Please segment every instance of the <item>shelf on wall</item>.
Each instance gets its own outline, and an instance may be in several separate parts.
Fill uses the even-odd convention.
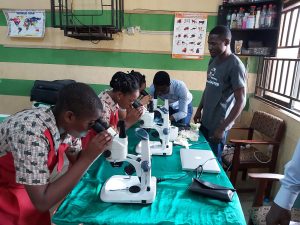
[[[263,4],[274,3],[274,0],[261,0],[263,1],[249,2],[245,2],[231,3],[223,4],[224,7],[228,7],[226,6],[233,7],[244,6],[259,5]]]
[[[245,32],[250,31],[278,31],[278,27],[272,27],[270,28],[249,28],[245,29],[233,28],[229,30],[234,31],[242,32],[245,31]]]
[[[234,28],[230,29],[232,33],[232,41],[230,45],[234,53],[235,45],[235,41],[242,40],[244,49],[249,49],[249,43],[251,48],[251,42],[260,42],[262,47],[266,47],[272,49],[271,54],[267,55],[257,54],[242,54],[243,57],[253,56],[260,57],[270,57],[276,55],[278,36],[279,36],[280,17],[282,9],[282,2],[279,0],[260,0],[262,1],[250,2],[229,3],[227,4],[219,6],[218,15],[218,25],[227,25],[227,16],[239,7],[244,7],[247,11],[252,5],[257,6],[262,6],[268,4],[276,5],[276,17],[274,21],[274,27],[266,28],[267,27],[247,29]]]
[[[238,56],[242,56],[247,57],[251,56],[258,57],[270,57],[273,55],[266,55],[252,54],[235,54]]]

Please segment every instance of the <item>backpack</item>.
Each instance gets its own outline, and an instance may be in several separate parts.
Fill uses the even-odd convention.
[[[31,90],[30,101],[35,101],[53,105],[55,104],[58,98],[59,91],[64,87],[72,83],[76,83],[76,81],[74,80],[58,80],[50,81],[40,80],[36,80]]]

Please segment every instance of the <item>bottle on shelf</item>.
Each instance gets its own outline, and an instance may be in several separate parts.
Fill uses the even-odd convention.
[[[255,20],[255,24],[254,28],[257,28],[255,29],[260,28],[259,24],[260,26],[260,19],[261,9],[262,8],[258,7],[256,13]]]
[[[270,28],[272,23],[272,4],[269,4],[269,5],[266,15],[265,22],[265,26],[266,28]]]
[[[233,29],[237,28],[237,10],[234,10],[234,12],[231,16],[231,21],[230,28]]]
[[[267,11],[267,5],[263,5],[263,8],[260,15],[259,26],[260,28],[264,28],[265,26],[265,22]]]
[[[277,10],[276,5],[273,5],[272,8],[271,25],[271,27],[275,27],[275,23],[277,15]]]
[[[242,7],[239,9],[239,13],[237,15],[237,27],[238,29],[242,29],[242,23],[244,15],[244,9]]]
[[[246,29],[247,27],[247,22],[249,14],[249,13],[246,12],[243,18],[242,23],[242,29]]]
[[[255,24],[255,10],[256,6],[251,6],[250,13],[250,14],[247,19],[247,23],[246,28],[249,29],[253,29]]]
[[[226,26],[229,28],[231,28],[231,12],[233,11],[229,10],[227,15],[226,16]]]

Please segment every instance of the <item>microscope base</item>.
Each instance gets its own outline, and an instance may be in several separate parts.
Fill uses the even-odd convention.
[[[162,150],[162,145],[160,141],[149,141],[150,145],[150,151],[151,155],[172,155],[173,143],[171,142],[169,142],[167,148],[163,149]],[[136,153],[140,154],[141,152],[141,141],[136,147]]]
[[[136,193],[130,192],[129,188],[133,186],[140,186],[140,182],[137,176],[131,176],[115,175],[108,179],[102,187],[100,196],[101,200],[105,202],[118,203],[131,203],[148,204],[153,202],[155,198],[156,194],[156,177],[151,177],[150,186],[150,191],[140,191]]]

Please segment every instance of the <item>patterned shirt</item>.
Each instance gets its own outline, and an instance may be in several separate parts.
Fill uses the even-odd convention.
[[[44,134],[45,130],[48,128],[53,138],[55,151],[57,152],[58,148],[61,143],[69,144],[68,152],[75,153],[81,150],[81,141],[72,137],[68,134],[62,139],[56,124],[55,118],[52,112],[51,108],[39,108],[31,109],[19,112],[9,117],[0,124],[0,157],[11,151],[13,156],[16,173],[16,182],[21,184],[34,185],[41,185],[49,183],[50,173],[47,163],[48,161],[48,153],[50,150],[50,145]]]
[[[97,96],[100,98],[103,108],[102,112],[103,110],[102,118],[104,122],[107,122],[107,124],[110,124],[110,119],[112,114],[115,116],[119,109],[119,105],[116,103],[114,101],[108,93],[108,89],[107,91],[102,92]]]

